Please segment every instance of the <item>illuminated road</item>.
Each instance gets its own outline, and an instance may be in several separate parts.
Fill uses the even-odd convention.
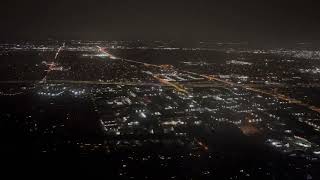
[[[177,91],[187,94],[188,94],[190,93],[183,88],[178,85],[168,81],[164,79],[162,79],[157,76],[152,76],[159,81],[159,82],[169,86],[171,86],[177,90]]]
[[[150,66],[159,68],[163,68],[161,66],[153,64],[145,63],[133,60],[126,59],[120,58],[114,56],[108,52],[107,53],[106,49],[99,46],[97,46],[97,47],[101,53],[102,53],[109,57],[113,57],[110,59],[119,59],[127,62],[134,63],[146,66]]]
[[[282,94],[275,93],[269,92],[259,89],[251,87],[247,85],[243,85],[226,81],[224,80],[219,79],[213,76],[208,76],[202,75],[203,77],[207,77],[208,80],[212,80],[220,82],[231,86],[235,86],[243,88],[247,90],[261,94],[267,95],[287,102],[293,104],[299,105],[307,108],[313,111],[320,113],[320,108],[318,107],[313,106],[296,99],[292,98]]]
[[[201,75],[201,77],[207,78],[208,80],[213,81],[211,80],[217,81],[223,83],[227,85],[239,87],[243,88],[247,90],[255,92],[261,94],[267,95],[287,102],[305,107],[313,111],[320,113],[320,108],[318,107],[313,106],[296,99],[292,98],[282,94],[268,92],[263,90],[251,87],[247,85],[244,85],[231,82],[219,79],[214,76]],[[197,73],[190,72],[189,73],[195,74]],[[189,71],[184,71],[187,72]]]
[[[195,72],[180,70],[182,72],[197,76],[202,77],[210,81],[216,81],[229,86],[234,86],[243,88],[247,90],[261,94],[267,95],[290,103],[293,104],[299,105],[307,108],[318,113],[320,113],[320,108],[308,104],[296,99],[292,98],[289,97],[282,94],[273,93],[265,91],[255,88],[231,82],[220,79],[214,76],[205,75],[196,73]],[[155,78],[157,79],[162,83],[170,85],[178,90],[178,91],[187,93],[187,91],[179,87],[181,87],[182,86],[175,84],[171,83],[163,79],[156,77]],[[164,68],[158,65],[140,62],[138,61],[125,59],[117,58],[125,61],[135,63],[142,64],[146,66],[150,66],[160,68]],[[104,49],[100,47],[98,47],[101,52],[108,54],[112,56],[113,56]]]
[[[132,60],[119,58],[114,56],[108,52],[105,50],[107,49],[97,46],[100,52],[104,53],[105,54],[112,59],[120,59],[127,62],[132,63],[134,63],[150,67],[150,66],[158,68],[164,68],[162,67],[157,65],[146,63],[141,62]],[[181,86],[177,84],[172,83],[155,75],[152,76],[160,82],[161,83],[170,86],[174,88],[178,91],[187,94],[189,94],[189,92],[188,92]]]
[[[116,85],[133,86],[162,86],[161,84],[153,83],[148,83],[124,82],[111,82],[93,81],[81,81],[63,80],[48,80],[47,83],[57,84],[61,83],[62,84],[83,84],[100,85]]]
[[[23,92],[11,93],[6,93],[0,92],[0,96],[14,96],[18,95],[23,94]]]
[[[99,46],[97,46],[97,47],[101,53],[105,54],[105,55],[111,59],[120,59],[116,57],[106,51],[105,48],[103,48]]]
[[[169,85],[165,85],[158,83],[152,83],[128,82],[112,82],[94,81],[84,81],[66,80],[48,80],[47,79],[46,84],[80,84],[99,85],[115,85],[134,86],[171,86]],[[0,84],[36,84],[39,82],[37,81],[0,81]]]
[[[46,71],[47,73],[46,74],[41,81],[38,82],[41,83],[45,83],[47,80],[47,78],[49,74],[54,68],[56,65],[55,66],[55,61],[56,61],[60,53],[65,46],[65,43],[63,43],[63,45],[59,47],[57,51],[54,59],[53,62],[52,62],[48,64],[46,65],[48,65],[48,69]]]
[[[60,47],[59,47],[58,51],[57,51],[54,59],[56,60],[57,59],[60,52],[65,46],[65,43],[62,43],[64,44]]]

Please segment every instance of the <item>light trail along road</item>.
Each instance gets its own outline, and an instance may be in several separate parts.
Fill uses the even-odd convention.
[[[271,96],[280,100],[282,100],[292,104],[294,104],[305,107],[315,112],[320,113],[320,108],[303,102],[299,100],[280,94],[269,92],[259,89],[251,87],[244,85],[238,84],[220,79],[214,76],[206,75],[201,74],[189,71],[179,70],[183,72],[201,77],[202,77],[210,81],[216,81],[226,85],[231,86],[240,87],[253,92],[266,95]],[[114,59],[120,59],[124,61],[134,63],[141,64],[146,66],[150,66],[160,68],[164,68],[160,66],[153,64],[145,63],[134,60],[125,59],[116,57],[106,51],[106,48],[102,48],[98,46],[100,52],[104,53],[110,56]],[[181,92],[188,93],[184,88],[181,88],[182,86],[174,84],[158,77],[154,77],[162,83],[169,85],[170,85],[176,89]]]
[[[114,56],[108,52],[107,53],[106,48],[103,48],[99,46],[96,47],[100,50],[99,51],[112,59],[117,59],[125,61],[130,63],[134,63],[150,67],[150,66],[158,68],[163,68],[163,67],[153,64],[145,63],[133,60],[126,59],[120,58]],[[155,75],[151,75],[161,83],[165,85],[168,85],[174,88],[178,91],[187,94],[189,94],[189,92],[181,86],[177,84],[175,84],[159,77]]]
[[[45,83],[47,80],[47,78],[49,74],[54,68],[56,66],[55,62],[57,59],[60,53],[63,49],[65,47],[65,43],[63,43],[63,45],[59,47],[55,55],[54,60],[50,63],[45,64],[48,66],[48,70],[47,68],[46,73],[45,75],[41,81],[38,82],[40,83]]]

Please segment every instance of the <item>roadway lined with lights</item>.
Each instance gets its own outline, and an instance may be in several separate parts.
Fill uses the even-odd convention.
[[[81,84],[100,85],[115,85],[134,86],[170,86],[157,83],[147,83],[129,82],[112,82],[94,81],[87,81],[69,80],[48,80],[47,79],[46,84]],[[40,81],[32,81],[28,80],[26,81],[0,81],[0,84],[35,84],[39,82]]]
[[[174,87],[177,91],[187,94],[188,94],[190,93],[183,88],[178,85],[168,81],[159,77],[155,75],[152,76],[160,82],[160,83]]]
[[[320,113],[320,108],[318,107],[313,106],[296,99],[286,96],[282,94],[278,94],[265,91],[251,87],[247,85],[243,85],[227,81],[223,80],[220,79],[213,76],[203,75],[197,74],[199,75],[202,77],[206,78],[211,81],[213,80],[216,81],[232,86],[240,87],[250,91],[266,95],[274,97],[281,100],[289,102],[289,103],[299,105],[307,108],[318,113]],[[186,71],[183,72],[195,74],[197,73]]]
[[[131,63],[135,63],[140,64],[146,66],[150,66],[158,68],[164,68],[158,65],[146,63],[141,62],[133,60],[125,59],[116,57],[111,54],[105,50],[106,49],[99,46],[97,46],[100,52],[106,54],[106,56],[111,57],[113,57],[110,59],[120,59],[127,62]],[[167,85],[168,85],[174,88],[178,91],[187,94],[189,94],[190,93],[183,88],[178,85],[161,78],[155,75],[152,75],[153,77],[161,83]]]
[[[245,85],[238,84],[220,79],[214,76],[199,74],[194,72],[182,70],[179,71],[183,72],[201,77],[202,77],[209,80],[210,81],[215,81],[220,82],[227,85],[232,86],[240,87],[250,91],[266,95],[271,96],[278,99],[289,102],[289,103],[299,105],[307,108],[318,113],[320,113],[320,108],[308,104],[296,99],[280,94],[272,93],[258,89]],[[141,64],[146,66],[150,66],[160,68],[164,68],[156,64],[145,63],[133,60],[118,58],[114,58],[116,59],[120,59],[124,61],[136,63]],[[181,92],[188,92],[184,89],[180,88],[180,86],[176,85],[158,77],[155,78],[161,82],[170,85],[176,89]],[[103,53],[109,54],[110,55],[114,57],[113,55],[112,55],[104,49],[98,46],[99,50]]]
[[[65,47],[65,43],[63,43],[63,45],[59,47],[55,55],[55,57],[53,61],[53,62],[52,62],[48,64],[46,65],[48,65],[48,69],[45,71],[47,72],[43,79],[38,83],[45,83],[47,80],[47,78],[49,74],[54,68],[56,65],[54,62],[55,61],[56,61],[60,53],[63,49]]]

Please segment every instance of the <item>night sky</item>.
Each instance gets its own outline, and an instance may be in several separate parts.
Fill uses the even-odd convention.
[[[140,39],[147,40],[160,40],[211,41],[255,41],[259,42],[274,41],[309,41],[320,42],[320,7],[318,1],[311,1],[301,0],[297,2],[293,1],[267,0],[263,1],[235,0],[224,0],[220,1],[214,0],[203,1],[199,0],[190,1],[140,0],[107,0],[103,1],[87,0],[64,0],[44,0],[40,1],[30,0],[2,0],[0,7],[1,32],[0,40],[15,39],[46,39],[50,38],[59,39],[126,40]]]

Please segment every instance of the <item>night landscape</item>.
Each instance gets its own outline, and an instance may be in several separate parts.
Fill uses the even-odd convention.
[[[0,11],[2,26],[0,30],[0,106],[1,174],[11,177],[65,178],[138,179],[187,179],[270,180],[320,180],[320,35],[320,24],[316,21],[320,16],[315,2],[302,2],[212,1],[183,2],[147,1],[73,1],[25,2],[5,1]]]

